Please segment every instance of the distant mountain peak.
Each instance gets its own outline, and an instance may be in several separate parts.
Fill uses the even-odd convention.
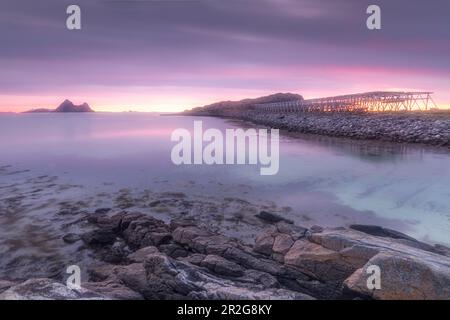
[[[66,99],[66,100],[57,107],[59,108],[56,108],[55,112],[94,112],[86,102],[80,105],[77,105],[73,104],[70,100]]]
[[[61,113],[73,113],[90,112],[94,112],[86,102],[80,105],[76,105],[71,101],[69,99],[65,99],[56,109],[46,109],[42,108],[38,109],[33,109],[25,112],[28,113],[54,113],[52,112]]]

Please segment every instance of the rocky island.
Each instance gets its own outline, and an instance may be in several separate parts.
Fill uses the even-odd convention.
[[[63,103],[62,103],[55,109],[48,109],[44,108],[32,109],[28,111],[24,112],[27,113],[77,113],[90,112],[94,112],[87,103],[84,103],[80,105],[76,105],[71,102],[72,101],[66,99]]]

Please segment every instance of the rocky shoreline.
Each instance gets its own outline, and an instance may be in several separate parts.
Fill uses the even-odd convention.
[[[267,225],[251,246],[239,240],[213,231],[206,225],[193,218],[174,219],[167,223],[143,213],[126,211],[110,214],[105,210],[89,217],[88,222],[94,229],[80,235],[75,241],[80,241],[99,261],[88,270],[88,279],[82,283],[82,289],[71,289],[54,279],[30,279],[24,282],[0,281],[0,299],[226,299],[450,299],[450,249],[439,245],[433,246],[416,240],[396,231],[375,226],[355,225],[345,228],[323,228],[315,226],[308,229],[298,226],[278,215],[266,212],[257,216]],[[367,289],[367,267],[377,265],[381,271],[381,289]]]
[[[326,115],[319,114],[305,115],[296,115],[292,114],[278,115],[249,112],[244,115],[245,120],[265,125],[290,131],[343,137],[355,139],[376,140],[406,143],[419,143],[437,146],[450,147],[450,115],[442,117],[436,114],[422,114],[418,113],[406,114],[397,114],[393,113],[385,114],[342,114],[338,113]]]
[[[336,113],[324,114],[314,113],[298,114],[292,113],[278,114],[253,110],[248,110],[241,112],[226,113],[220,115],[199,111],[186,113],[185,115],[204,116],[215,116],[242,120],[265,126],[293,132],[366,140],[374,140],[404,143],[417,143],[448,148],[450,147],[450,113],[446,112],[438,113],[439,112],[389,113],[374,114],[370,113]]]

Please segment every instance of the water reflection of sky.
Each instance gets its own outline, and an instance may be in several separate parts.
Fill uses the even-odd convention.
[[[341,225],[351,223],[377,223],[401,229],[414,236],[450,244],[450,155],[446,152],[422,147],[362,142],[311,136],[282,136],[280,147],[280,170],[276,176],[260,176],[258,166],[174,166],[170,160],[170,151],[174,143],[170,142],[170,133],[177,128],[193,129],[193,121],[200,118],[157,116],[146,114],[124,113],[120,114],[75,114],[71,115],[51,114],[0,115],[0,145],[2,152],[0,164],[9,164],[38,173],[60,175],[70,182],[83,184],[89,188],[108,185],[112,188],[128,187],[162,189],[177,189],[187,181],[195,181],[186,192],[240,197],[252,200],[273,201],[280,206],[291,206],[304,224]],[[222,130],[235,127],[235,123],[214,118],[202,118],[205,128],[218,128]],[[242,186],[246,186],[246,192],[242,193]]]

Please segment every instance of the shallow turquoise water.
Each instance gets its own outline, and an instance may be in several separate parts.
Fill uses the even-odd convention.
[[[289,206],[293,208],[291,215],[298,216],[298,222],[307,225],[315,224],[336,226],[353,223],[365,223],[378,224],[398,229],[418,238],[434,242],[450,243],[450,154],[444,150],[423,147],[353,141],[323,137],[298,135],[296,137],[284,135],[280,136],[280,170],[276,176],[261,176],[257,165],[217,165],[175,166],[170,159],[170,153],[174,143],[170,141],[171,132],[177,128],[193,129],[193,120],[203,120],[204,126],[223,130],[243,125],[216,118],[181,117],[131,113],[115,114],[99,114],[25,114],[0,116],[0,165],[10,165],[16,170],[29,170],[28,174],[48,174],[62,177],[65,182],[85,185],[88,193],[90,189],[115,190],[124,187],[159,190],[177,190],[194,194],[208,194],[225,197],[234,196],[253,201],[272,201],[279,206]],[[0,187],[7,185],[16,178],[12,175],[2,175],[0,179]],[[187,188],[186,181],[191,182]]]

